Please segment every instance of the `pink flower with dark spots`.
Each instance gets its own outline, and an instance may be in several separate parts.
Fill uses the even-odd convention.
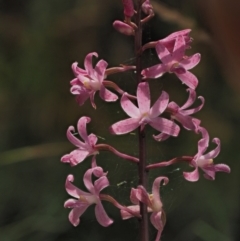
[[[88,98],[90,98],[91,103],[94,108],[96,108],[94,101],[94,96],[97,91],[99,91],[100,97],[104,100],[108,102],[116,101],[119,97],[104,87],[103,81],[106,77],[106,69],[108,65],[106,61],[102,60],[99,61],[94,68],[92,64],[92,60],[93,56],[98,57],[97,53],[93,52],[88,54],[85,59],[84,63],[85,69],[78,68],[78,63],[73,63],[72,68],[76,78],[70,82],[72,86],[70,90],[73,95],[76,95],[76,99],[79,105],[83,105]]]
[[[158,78],[162,76],[166,72],[170,73],[174,73],[181,81],[191,89],[195,89],[198,85],[198,81],[197,77],[188,71],[194,67],[199,63],[200,59],[200,54],[195,54],[192,56],[188,57],[184,55],[186,47],[186,43],[183,36],[179,34],[175,41],[173,52],[171,52],[159,41],[156,45],[156,50],[159,58],[162,62],[162,64],[158,64],[148,68],[144,69],[141,74],[142,74],[144,78]]]
[[[64,203],[64,207],[72,209],[69,215],[69,221],[75,226],[79,225],[81,216],[86,210],[90,205],[96,204],[95,209],[95,213],[97,221],[103,226],[106,227],[112,224],[113,220],[109,218],[107,214],[104,209],[99,196],[100,192],[105,188],[109,186],[109,182],[106,176],[102,176],[96,180],[93,185],[92,179],[92,175],[95,172],[100,173],[98,172],[103,172],[100,167],[95,167],[95,168],[88,169],[84,175],[83,180],[85,187],[88,189],[89,193],[81,190],[72,184],[74,180],[73,175],[68,175],[65,186],[67,193],[77,199],[69,199]]]
[[[119,135],[128,133],[134,130],[140,126],[143,128],[147,124],[148,124],[158,131],[168,134],[168,135],[177,136],[180,130],[179,126],[172,121],[158,116],[164,112],[167,106],[169,99],[169,97],[167,93],[163,91],[159,98],[150,109],[150,93],[149,84],[145,82],[138,84],[137,91],[137,99],[138,107],[135,106],[128,98],[124,93],[121,99],[121,105],[123,109],[130,117],[130,118],[120,121],[114,124],[110,128],[110,133]]]
[[[148,194],[148,193],[144,187],[140,185],[137,189],[132,188],[131,192],[130,197],[131,202],[136,205],[128,206],[128,207],[131,211],[136,213],[135,215],[139,214],[140,211],[139,202],[141,202],[147,205],[148,212],[152,212],[151,217],[150,215],[150,220],[153,225],[158,231],[157,237],[156,240],[160,240],[161,234],[166,221],[165,219],[165,215],[163,209],[163,205],[161,201],[159,190],[161,182],[163,181],[163,185],[166,185],[169,181],[167,177],[159,177],[154,180],[152,188],[152,194]],[[125,211],[127,210],[121,210],[121,215],[123,219],[128,219],[135,216]]]
[[[81,141],[72,133],[75,132],[75,128],[72,126],[69,127],[67,131],[67,137],[70,142],[78,148],[69,154],[64,155],[61,159],[62,162],[67,163],[68,163],[72,166],[74,166],[80,163],[85,160],[85,158],[91,155],[94,155],[98,154],[98,150],[95,146],[98,140],[97,136],[93,134],[87,135],[86,124],[90,122],[91,119],[88,117],[81,117],[78,122],[77,126],[78,132],[80,136],[83,140],[84,142]]]
[[[198,181],[199,177],[199,173],[198,169],[200,168],[203,170],[205,178],[211,180],[215,180],[215,176],[216,172],[223,172],[230,173],[230,167],[224,164],[218,164],[214,165],[213,160],[216,156],[217,157],[220,151],[220,140],[217,138],[213,138],[213,142],[217,144],[217,147],[213,150],[205,154],[209,144],[209,135],[205,128],[201,127],[199,127],[199,131],[200,131],[202,135],[202,139],[199,140],[198,145],[198,152],[190,163],[191,166],[195,168],[194,171],[190,172],[184,172],[183,174],[185,179],[192,182]]]

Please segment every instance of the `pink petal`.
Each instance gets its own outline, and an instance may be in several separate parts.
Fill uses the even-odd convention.
[[[95,52],[91,52],[93,53],[90,53],[85,57],[84,64],[86,70],[88,75],[90,76],[94,76],[94,72],[95,70],[93,69],[92,60],[93,56],[98,57],[98,54]]]
[[[81,93],[77,95],[76,95],[75,99],[76,97],[76,101],[80,107],[81,106],[82,106],[89,97],[89,92],[87,91],[85,91]]]
[[[85,186],[89,191],[90,193],[95,195],[96,193],[95,188],[92,182],[92,174],[95,168],[90,168],[92,169],[88,169],[85,173],[83,177],[83,181]]]
[[[169,99],[169,95],[164,91],[162,91],[162,93],[158,99],[154,104],[152,107],[149,112],[150,116],[150,118],[154,118],[158,116],[164,112],[167,107]]]
[[[183,57],[185,52],[186,46],[184,38],[182,35],[180,35],[176,37],[175,43],[172,55],[172,59],[177,62],[179,62]]]
[[[74,176],[72,175],[68,175],[65,183],[65,187],[68,194],[78,199],[80,199],[78,198],[82,195],[86,196],[84,195],[89,195],[89,194],[81,190],[71,183],[74,181]]]
[[[195,102],[196,98],[196,91],[190,88],[188,88],[187,91],[189,92],[189,96],[186,102],[181,108],[183,110],[188,108],[189,107]]]
[[[200,99],[202,103],[197,107],[187,110],[183,110],[181,112],[185,114],[183,115],[189,115],[194,114],[202,109],[203,105],[204,105],[205,101],[204,97],[200,96],[197,98]],[[182,107],[180,108],[182,109]]]
[[[173,33],[166,37],[164,40],[166,40],[178,37],[180,35],[186,36],[187,35],[193,30],[190,29],[183,29],[185,30],[181,30]]]
[[[152,121],[148,124],[150,125],[157,130],[164,133],[169,135],[176,136],[178,135],[180,130],[179,126],[172,121],[169,120],[164,118],[158,117],[155,118],[150,120]]]
[[[167,140],[170,136],[170,135],[163,133],[161,133],[157,135],[153,135],[153,138],[157,141],[162,141]]]
[[[105,78],[105,72],[108,65],[108,64],[105,60],[101,60],[96,64],[95,69],[94,76],[89,76],[94,78],[92,79],[95,79],[99,81],[101,83],[102,83],[104,78]]]
[[[158,65],[155,65],[151,67],[147,68],[143,70],[142,70],[141,74],[142,74],[144,78],[157,78],[161,77],[164,73],[166,73],[168,70],[166,66],[167,65],[160,64],[156,64]]]
[[[79,134],[85,142],[89,144],[89,142],[86,128],[86,124],[90,122],[91,120],[91,118],[84,116],[80,118],[77,124],[77,127]]]
[[[177,114],[173,116],[175,117],[174,118],[180,123],[181,123],[184,128],[188,130],[195,130],[196,128],[195,124],[193,123],[193,119],[196,120],[198,120],[190,116],[185,115],[187,116],[181,114]]]
[[[230,173],[231,171],[230,167],[228,165],[222,164],[216,164],[214,167],[216,172],[223,172]]]
[[[121,105],[123,109],[127,114],[128,115],[133,118],[138,118],[140,116],[140,112],[138,108],[131,102],[125,94],[124,93],[121,99]]]
[[[98,194],[100,193],[100,191],[109,186],[109,181],[107,177],[105,176],[103,176],[101,177],[94,182],[95,193]],[[96,168],[98,167],[94,168],[94,169],[98,169]],[[99,166],[98,168],[100,168]]]
[[[61,158],[61,162],[65,163],[69,163],[72,166],[74,166],[80,163],[85,160],[86,157],[90,154],[88,150],[82,150],[78,149],[73,151],[69,154],[65,155]]]
[[[102,85],[99,93],[100,97],[104,100],[108,102],[113,102],[117,100],[118,98],[118,96],[107,89]]]
[[[185,179],[191,182],[193,182],[198,181],[199,177],[199,172],[197,166],[194,171],[190,172],[183,172],[183,175]]]
[[[101,202],[99,202],[95,207],[95,213],[97,221],[103,226],[106,227],[112,224],[113,222],[113,220],[109,218],[103,207]]]
[[[140,124],[139,125],[139,120],[140,119],[130,118],[118,122],[112,125],[109,129],[112,134],[116,134],[120,135],[121,134],[125,134],[130,132],[136,129]]]
[[[72,224],[72,225],[76,227],[77,226],[79,225],[80,221],[80,219],[79,219],[81,215],[85,212],[88,207],[89,206],[83,206],[80,208],[75,208],[70,211],[69,216],[69,220]]]
[[[90,134],[88,137],[89,144],[92,146],[95,146],[98,140],[97,136],[94,134]]]
[[[141,114],[143,114],[149,112],[150,108],[150,93],[149,84],[146,82],[141,82],[143,83],[139,83],[137,89],[137,100],[139,109]]]
[[[194,68],[200,61],[201,60],[201,56],[198,52],[197,54],[195,54],[186,58],[184,58],[181,62],[180,60],[180,65],[184,67],[187,70]]]
[[[84,204],[80,201],[76,199],[67,199],[69,200],[65,201],[64,206],[64,208],[76,208],[84,206],[82,205]],[[86,206],[86,203],[83,205]]]
[[[175,73],[180,80],[186,85],[190,88],[193,89],[195,89],[196,88],[198,84],[198,80],[197,77],[188,71],[184,72],[186,73],[181,74]]]
[[[162,206],[161,198],[160,197],[160,185],[163,180],[163,185],[166,185],[168,183],[169,179],[166,177],[159,177],[155,179],[153,183],[152,189],[153,199],[154,206],[159,208],[159,212],[161,210]]]
[[[214,137],[213,142],[217,144],[217,147],[215,149],[204,155],[203,156],[204,159],[213,159],[218,156],[218,155],[220,152],[221,145],[220,144],[220,140],[221,139],[215,138]]]
[[[173,60],[172,56],[171,54],[165,46],[159,41],[158,41],[155,48],[156,48],[156,51],[159,58],[161,60],[163,64],[167,64]]]
[[[72,69],[74,73],[74,74],[76,77],[80,74],[84,75],[88,74],[85,72],[87,71],[78,67],[78,62],[74,62],[72,65]]]
[[[153,225],[157,230],[162,231],[163,229],[163,225],[164,227],[161,216],[162,214],[162,212],[153,212],[150,217],[150,220]]]
[[[75,131],[75,128],[72,126],[70,126],[67,131],[67,137],[70,142],[77,147],[82,148],[86,149],[85,148],[85,144],[75,137],[75,136],[71,133]]]
[[[137,194],[136,197],[140,202],[145,203],[148,207],[152,208],[151,203],[151,199],[150,201],[149,195],[146,190],[143,186],[139,185],[138,188],[139,192],[135,193]]]
[[[133,204],[138,205],[139,203],[139,199],[137,198],[139,194],[137,194],[141,191],[139,189],[131,188],[130,199]]]
[[[194,157],[197,157],[193,159],[199,159],[202,154],[207,150],[209,143],[209,135],[206,129],[202,127],[199,127],[199,131],[200,131],[202,135],[202,140],[201,138],[198,142],[198,154]]]
[[[96,105],[94,101],[94,98],[96,91],[91,91],[91,93],[89,95],[91,104],[94,109],[96,109]]]

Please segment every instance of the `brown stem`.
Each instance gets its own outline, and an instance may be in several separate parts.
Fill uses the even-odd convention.
[[[113,147],[107,144],[97,144],[95,147],[99,150],[105,150],[109,151],[122,158],[130,161],[134,163],[138,163],[139,161],[139,159],[135,157],[122,153],[118,151]]]
[[[193,158],[192,156],[180,156],[182,157],[177,157],[172,159],[168,161],[158,162],[160,163],[151,164],[147,166],[146,165],[146,170],[148,170],[156,168],[169,166],[182,161],[189,162],[191,162]]]
[[[141,8],[143,1],[141,0],[137,0],[137,4],[135,18],[135,22],[138,27],[135,32],[135,42],[136,68],[136,76],[137,82],[138,84],[143,81],[141,76],[142,64],[142,50],[141,52],[142,46],[142,33],[141,12]],[[145,131],[143,127],[142,131],[140,127],[138,128],[139,150],[139,164],[138,168],[139,180],[139,185],[141,185],[145,188],[147,189],[147,180],[146,159],[146,140]],[[147,205],[141,202],[140,203],[140,213],[143,219],[139,220],[140,237],[140,241],[149,241],[148,217],[147,209]]]

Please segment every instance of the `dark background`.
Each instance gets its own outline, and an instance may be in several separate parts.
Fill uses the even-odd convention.
[[[90,165],[90,158],[74,168],[60,163],[60,157],[75,148],[68,143],[65,135],[68,125],[76,125],[78,119],[84,115],[91,116],[92,120],[88,127],[89,133],[93,132],[100,136],[99,143],[110,143],[122,151],[135,155],[137,151],[136,135],[116,137],[110,135],[107,130],[109,125],[125,117],[118,103],[105,104],[96,94],[97,111],[93,110],[88,100],[82,108],[78,106],[69,91],[69,82],[73,77],[70,65],[76,60],[82,68],[84,58],[87,53],[95,51],[99,53],[100,58],[107,60],[110,67],[120,64],[134,64],[134,59],[132,38],[121,35],[112,28],[112,21],[123,18],[121,0],[67,0],[0,0],[0,241],[73,241],[138,240],[138,220],[121,221],[118,211],[109,204],[104,202],[105,209],[115,221],[111,227],[103,228],[97,222],[94,216],[94,207],[90,207],[82,217],[80,225],[75,229],[68,221],[69,210],[63,208],[64,201],[69,198],[64,187],[66,176],[70,173],[75,174],[75,184],[83,189],[82,176]],[[239,142],[240,100],[240,34],[239,30],[240,14],[240,2],[236,0],[164,0],[153,1],[156,15],[144,28],[144,42],[160,39],[175,31],[191,27],[194,41],[188,54],[200,52],[202,56],[201,62],[193,71],[199,78],[198,94],[205,97],[206,103],[202,111],[195,116],[200,119],[212,138],[217,137],[221,139],[222,147],[220,155],[216,158],[215,163],[227,163],[231,168],[231,174],[218,173],[214,183],[201,177],[197,183],[189,183],[182,178],[182,171],[192,170],[186,165],[178,165],[151,172],[149,179],[149,191],[152,182],[158,175],[167,175],[170,179],[169,184],[160,190],[167,215],[167,222],[161,241],[227,241],[240,240],[239,180],[240,162]],[[110,153],[101,153],[97,158],[99,164],[109,171],[110,187],[106,190],[124,204],[129,205],[130,188],[137,183],[135,166],[114,156]],[[182,155],[195,155],[198,141],[200,137],[183,130],[178,138],[173,138],[163,143],[154,142],[151,137],[154,131],[148,127],[148,161],[153,163]],[[167,74],[159,80],[151,80],[152,99],[157,99],[161,88],[169,92],[172,100],[178,101],[180,105],[185,102],[187,95],[185,88],[175,76]],[[129,72],[108,77],[133,95],[135,85],[134,74]],[[147,67],[157,61],[154,50],[148,50],[144,56],[144,63]],[[155,238],[156,232],[152,227],[151,231],[151,241]]]

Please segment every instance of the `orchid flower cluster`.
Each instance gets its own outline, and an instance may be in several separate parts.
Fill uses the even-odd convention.
[[[214,180],[217,172],[230,172],[230,168],[224,164],[214,164],[213,160],[220,153],[220,141],[217,137],[212,140],[216,145],[215,149],[207,151],[210,140],[207,130],[201,126],[201,120],[191,116],[201,110],[204,105],[204,98],[199,95],[200,104],[196,107],[191,107],[197,99],[196,88],[198,84],[198,78],[189,71],[199,63],[201,58],[199,52],[189,57],[186,53],[190,46],[193,39],[189,36],[191,29],[186,29],[173,33],[163,39],[142,45],[141,40],[142,26],[155,15],[150,0],[137,0],[135,4],[132,0],[122,0],[124,12],[124,21],[115,20],[113,27],[122,34],[135,37],[136,65],[107,68],[109,63],[102,59],[93,67],[93,58],[99,56],[95,51],[86,55],[83,68],[78,67],[77,61],[71,65],[75,78],[70,82],[71,86],[70,92],[76,97],[77,103],[81,106],[89,99],[93,108],[97,109],[94,98],[97,91],[101,99],[106,102],[114,102],[120,100],[120,105],[129,118],[120,120],[109,127],[110,133],[114,135],[122,135],[138,130],[139,142],[139,156],[136,157],[119,151],[111,145],[98,143],[97,134],[88,134],[87,125],[92,119],[82,115],[77,124],[78,137],[73,126],[69,127],[67,131],[67,139],[77,148],[62,157],[61,161],[74,167],[80,164],[90,156],[92,156],[91,165],[82,178],[88,192],[80,190],[73,184],[74,176],[68,175],[65,186],[68,194],[73,197],[65,202],[64,207],[70,208],[69,221],[75,226],[79,225],[81,216],[90,205],[95,205],[95,215],[99,224],[105,227],[111,225],[113,221],[106,212],[101,201],[108,201],[120,210],[122,219],[137,218],[140,223],[140,236],[142,241],[148,241],[148,213],[151,213],[150,221],[157,231],[156,241],[160,240],[163,229],[166,221],[166,217],[160,195],[160,186],[168,184],[169,178],[164,176],[156,177],[153,183],[151,193],[147,189],[146,175],[152,169],[164,167],[181,162],[185,162],[192,167],[192,172],[183,172],[183,176],[187,181],[194,182],[199,181],[199,169],[203,170],[205,179]],[[139,171],[139,186],[131,188],[130,199],[132,205],[127,206],[119,203],[114,197],[100,192],[111,184],[107,177],[108,172],[104,172],[102,167],[98,166],[96,160],[101,151],[109,151],[118,156],[135,164]],[[149,125],[157,131],[153,137],[156,141],[156,145],[172,137],[177,137],[181,129],[185,129],[201,136],[197,146],[196,155],[176,157],[170,160],[153,163],[148,163],[146,156],[145,125]],[[181,106],[170,100],[169,94],[162,90],[155,103],[151,106],[151,98],[150,89],[151,79],[159,79],[163,74],[174,74],[186,87],[189,96],[185,104]],[[135,71],[137,80],[136,95],[132,95],[123,90],[115,83],[108,79],[113,74],[126,71]],[[150,48],[155,49],[160,63],[146,68],[141,67],[141,53]]]

